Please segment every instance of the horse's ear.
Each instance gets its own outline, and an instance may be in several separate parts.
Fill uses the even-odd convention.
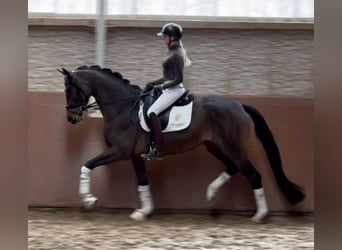
[[[65,69],[66,68],[60,68],[62,69],[57,69],[57,71],[58,71],[64,75],[66,76],[70,76],[70,72]]]

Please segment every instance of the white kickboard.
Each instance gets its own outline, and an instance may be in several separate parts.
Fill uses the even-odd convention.
[[[162,131],[163,133],[167,132],[171,132],[183,130],[185,129],[190,125],[192,113],[192,109],[193,101],[188,104],[184,106],[173,106],[171,110],[168,124],[166,128]],[[143,114],[143,103],[140,103],[140,106],[138,115],[140,123],[140,127],[147,132],[151,131],[150,130],[146,124]]]

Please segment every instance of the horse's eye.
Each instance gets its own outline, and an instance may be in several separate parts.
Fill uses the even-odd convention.
[[[70,85],[66,86],[65,90],[63,90],[67,93],[70,93],[72,89]]]

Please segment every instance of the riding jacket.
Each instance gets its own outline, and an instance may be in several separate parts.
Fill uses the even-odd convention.
[[[163,77],[159,79],[148,84],[148,85],[152,86],[162,84],[164,90],[165,89],[170,88],[176,86],[181,83],[183,82],[184,59],[183,57],[182,50],[179,44],[175,44],[171,46],[170,45],[167,57],[164,60],[162,64],[163,70]]]

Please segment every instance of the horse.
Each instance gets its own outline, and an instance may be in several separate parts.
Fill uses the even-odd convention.
[[[279,150],[271,131],[261,113],[254,107],[222,95],[202,95],[189,93],[182,97],[183,104],[179,103],[172,108],[187,109],[182,128],[177,131],[163,127],[164,155],[181,154],[197,147],[203,144],[209,153],[225,165],[225,170],[207,186],[206,201],[211,201],[216,195],[220,187],[232,177],[239,172],[248,180],[254,191],[256,206],[256,212],[251,218],[255,223],[263,222],[269,213],[268,207],[263,190],[261,175],[252,164],[248,158],[247,142],[250,136],[250,128],[254,127],[257,137],[264,149],[278,185],[285,198],[292,204],[296,204],[302,201],[305,197],[303,189],[288,179],[284,173]],[[89,104],[89,99],[92,95],[102,114],[104,121],[104,138],[108,149],[104,152],[89,160],[81,168],[79,194],[84,207],[90,209],[95,206],[97,199],[90,191],[90,173],[96,167],[122,160],[130,160],[136,173],[140,207],[134,210],[130,215],[133,220],[142,221],[152,214],[154,207],[153,201],[146,175],[145,161],[140,155],[144,152],[149,141],[148,125],[144,121],[144,107],[143,96],[147,94],[137,85],[133,85],[119,73],[96,65],[91,66],[81,66],[70,72],[64,68],[56,69],[64,75],[64,89],[66,100],[66,114],[68,123],[76,124],[82,121],[82,114],[95,104]],[[164,113],[170,118],[170,110]],[[177,114],[175,120],[183,116]]]

